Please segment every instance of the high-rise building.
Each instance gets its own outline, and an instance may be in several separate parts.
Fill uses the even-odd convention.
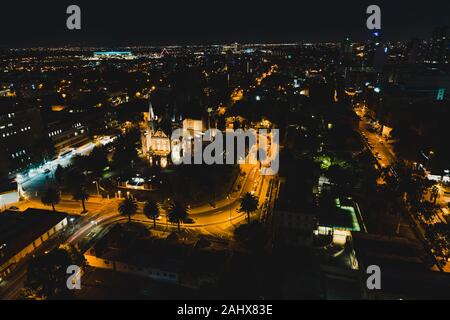
[[[447,25],[442,27],[438,27],[433,30],[432,36],[428,44],[427,52],[426,57],[426,62],[436,64],[443,64],[448,62],[448,47],[449,43],[448,38],[448,29]]]
[[[6,98],[0,99],[0,151],[1,149],[0,172],[12,175],[16,172],[26,167],[30,164],[41,159],[37,159],[43,156],[39,149],[43,136],[43,126],[40,112],[37,108],[23,104],[15,100]]]
[[[347,62],[352,61],[353,57],[353,44],[351,40],[348,37],[342,41],[341,44],[341,52],[342,60],[345,62],[343,63]]]
[[[368,68],[372,71],[381,72],[387,59],[387,54],[389,50],[388,46],[383,43],[382,35],[380,30],[376,30],[371,33],[371,38],[365,48],[366,63]]]
[[[85,113],[74,113],[63,111],[59,112],[51,112],[43,113],[44,122],[46,126],[46,131],[47,139],[50,139],[52,145],[57,153],[62,153],[72,148],[76,148],[90,141],[89,138],[87,124],[88,122]]]
[[[406,48],[405,57],[405,62],[408,64],[414,64],[418,62],[418,59],[420,55],[420,48],[421,43],[419,39],[417,38],[413,38],[408,44]]]

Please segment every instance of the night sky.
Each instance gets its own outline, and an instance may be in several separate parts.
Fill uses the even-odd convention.
[[[450,25],[450,0],[428,0],[424,1],[382,0],[371,1],[361,0],[324,1],[282,0],[239,0],[219,1],[215,0],[169,1],[139,0],[109,1],[101,0],[79,1],[75,0],[9,1],[2,1],[0,11],[0,24],[1,28],[0,47],[50,45],[109,45],[113,46],[142,44],[149,45],[253,42],[338,41],[348,36],[356,40],[367,39],[366,16],[365,10],[369,4],[378,4],[382,10],[382,27],[385,38],[393,40],[409,39],[414,36],[428,39],[433,28],[440,25]],[[68,31],[66,27],[66,7],[71,4],[78,4],[82,11],[82,31]]]

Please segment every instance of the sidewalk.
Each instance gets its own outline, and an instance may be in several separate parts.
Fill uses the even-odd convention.
[[[60,203],[55,206],[56,211],[64,212],[69,214],[73,214],[80,215],[82,211],[82,205],[81,201],[77,201],[73,200],[69,197],[63,197]],[[117,199],[106,199],[92,198],[94,199],[89,198],[89,200],[85,202],[86,209],[90,212],[96,212],[100,210],[105,205],[114,203]],[[51,211],[53,207],[42,204],[38,199],[32,199],[19,202],[15,205],[21,210],[19,211],[24,211],[29,208],[43,209]]]

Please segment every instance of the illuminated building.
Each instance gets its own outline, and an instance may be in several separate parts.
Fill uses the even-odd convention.
[[[64,228],[68,224],[67,215],[59,212],[53,212],[45,210],[33,209],[28,209],[22,213],[10,212],[0,214],[0,278],[5,276],[12,272],[19,262],[24,258],[30,255],[34,250],[40,246],[58,231]]]
[[[35,152],[35,146],[43,136],[43,126],[40,111],[36,108],[30,107],[8,99],[2,99],[0,102],[0,147],[2,151],[0,154],[0,172],[5,173],[10,175],[15,172],[26,167],[34,161],[39,159],[42,155]]]
[[[10,183],[6,181],[0,181],[0,212],[7,209],[10,206],[19,201],[19,192],[17,183],[13,182]],[[4,179],[4,176],[0,178]]]
[[[56,152],[61,152],[71,148],[78,147],[88,142],[89,140],[88,130],[85,124],[85,120],[81,117],[76,115],[67,118],[67,113],[53,112],[45,117],[47,121],[47,134],[49,139],[51,140]]]
[[[128,51],[102,51],[100,52],[94,52],[94,54],[92,60],[96,60],[113,59],[124,59],[129,60],[134,59],[137,57]]]
[[[365,47],[365,53],[367,66],[367,71],[381,72],[387,60],[387,56],[389,49],[383,42],[381,31],[375,31],[372,33],[372,37],[368,44]]]
[[[428,48],[427,49],[425,62],[433,64],[441,64],[448,63],[448,43],[449,45],[448,36],[448,27],[438,27],[433,31],[432,36],[428,44]]]
[[[155,115],[152,104],[153,103],[149,102],[149,108],[148,112],[144,116],[144,120],[146,120],[147,125],[142,135],[142,146],[143,154],[149,157],[151,163],[154,164],[159,165],[162,167],[166,167],[168,163],[167,158],[170,153],[171,149],[171,145],[170,138],[161,128],[157,128],[157,123],[158,117]]]
[[[202,120],[188,119],[184,119],[183,122],[183,131],[187,131],[193,136],[201,135],[204,131],[204,127],[203,122]]]

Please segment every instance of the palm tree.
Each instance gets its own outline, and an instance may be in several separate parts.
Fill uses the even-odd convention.
[[[72,193],[73,199],[77,201],[82,201],[83,213],[87,212],[85,205],[85,201],[89,199],[89,194],[83,186],[81,186],[78,188],[73,190]]]
[[[247,192],[243,197],[240,205],[239,212],[243,212],[247,213],[248,223],[250,223],[250,213],[256,211],[258,207],[258,201],[256,197],[250,193]]]
[[[59,190],[53,187],[48,187],[43,193],[41,197],[41,202],[45,205],[51,205],[54,212],[56,211],[54,206],[60,202],[60,195]]]
[[[129,220],[130,223],[131,221],[131,216],[137,213],[137,204],[135,200],[130,197],[127,197],[120,203],[118,209],[120,214],[124,216],[127,216]]]
[[[82,201],[83,213],[87,212],[85,205],[85,201],[89,199],[89,194],[87,191],[87,179],[85,174],[81,172],[78,168],[71,168],[65,175],[63,180],[66,190],[68,190],[72,196],[75,201]]]
[[[146,217],[150,219],[153,219],[154,224],[154,228],[156,228],[156,219],[159,215],[160,214],[159,209],[159,207],[157,202],[153,200],[148,200],[144,205],[143,212]]]
[[[435,205],[437,202],[437,200],[439,196],[439,187],[436,185],[435,185],[431,188],[430,195],[430,201],[432,201]]]
[[[424,201],[426,202],[422,202],[420,206],[420,213],[423,217],[426,222],[432,222],[435,217],[438,211],[439,207],[436,205],[430,202]]]
[[[180,223],[184,221],[188,216],[188,210],[185,206],[178,202],[175,202],[169,206],[167,214],[168,214],[169,221],[173,223],[177,223],[178,227],[178,232],[180,232]]]

